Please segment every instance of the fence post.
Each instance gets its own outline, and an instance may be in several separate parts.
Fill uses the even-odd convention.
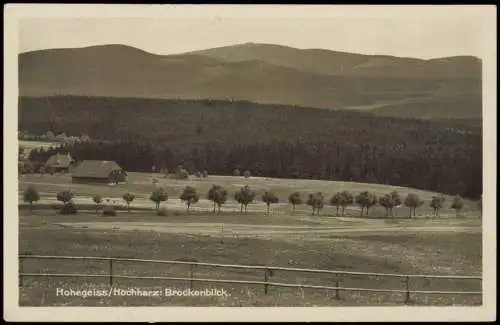
[[[190,289],[193,289],[193,282],[194,274],[193,270],[195,265],[191,264],[190,267]]]
[[[410,291],[409,287],[410,281],[410,277],[408,276],[406,276],[406,293],[405,302],[403,303],[408,304],[410,301]]]
[[[338,300],[342,299],[340,297],[339,289],[340,285],[340,280],[338,275],[337,274],[336,281],[336,293],[335,298]]]
[[[109,285],[112,286],[113,286],[113,260],[111,259],[109,259]]]
[[[267,269],[266,267],[264,276],[264,280],[266,283],[264,285],[264,292],[267,296],[268,291],[268,287],[269,285],[267,284],[268,280],[268,276],[272,276],[273,273],[271,269]]]
[[[19,258],[19,284],[21,288],[23,285],[23,275],[22,277],[23,269],[23,258]]]

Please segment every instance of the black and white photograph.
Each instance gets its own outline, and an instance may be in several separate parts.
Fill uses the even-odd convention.
[[[375,321],[406,320],[494,320],[496,306],[496,8],[492,6],[260,5],[110,5],[33,4],[5,6],[4,85],[4,283],[10,294],[4,293],[5,319],[56,320],[232,320],[354,320]]]

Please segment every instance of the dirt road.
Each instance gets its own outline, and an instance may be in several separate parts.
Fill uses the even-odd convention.
[[[260,225],[237,224],[207,223],[155,222],[101,222],[92,221],[94,222],[75,222],[59,223],[53,224],[63,227],[70,227],[93,230],[114,231],[150,231],[163,233],[167,233],[201,235],[206,235],[218,237],[230,237],[234,236],[243,237],[251,237],[284,239],[289,238],[309,238],[328,237],[328,235],[342,235],[371,234],[382,233],[386,234],[391,233],[396,235],[402,232],[409,233],[436,232],[456,232],[481,233],[481,226],[451,225],[401,226],[395,225],[393,226],[385,225],[381,222],[376,223],[372,222],[364,224],[339,226],[332,227],[326,226],[294,226]]]

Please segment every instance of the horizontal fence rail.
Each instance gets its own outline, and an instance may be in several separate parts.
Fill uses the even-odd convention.
[[[189,281],[191,289],[194,282],[259,285],[263,285],[265,294],[267,294],[269,286],[279,287],[321,289],[336,291],[336,298],[340,300],[339,291],[374,292],[405,293],[405,303],[409,302],[411,293],[416,294],[461,295],[482,295],[482,291],[451,291],[421,290],[410,290],[409,284],[411,279],[419,278],[432,279],[448,279],[481,280],[482,276],[448,275],[399,274],[385,273],[359,272],[282,267],[254,265],[241,265],[208,263],[192,261],[139,259],[135,258],[101,257],[74,256],[19,255],[20,267],[19,276],[20,286],[23,285],[23,277],[57,277],[80,278],[108,278],[111,287],[114,279],[162,280],[179,281]],[[275,282],[269,281],[269,276],[272,276],[273,271],[299,272],[323,274],[367,276],[405,278],[406,289],[393,289],[381,288],[377,289],[341,287],[338,277],[337,277],[335,286],[325,286],[304,284]],[[28,273],[22,272],[22,259],[57,260],[80,260],[107,261],[109,266],[107,274]],[[142,276],[113,274],[113,262],[154,263],[165,264],[190,265],[189,277]],[[194,278],[194,266],[218,267],[229,269],[264,270],[264,281],[221,279]]]
[[[299,272],[305,272],[329,274],[359,275],[370,276],[376,276],[397,277],[404,278],[408,277],[413,278],[429,278],[452,279],[468,279],[481,280],[482,276],[442,275],[404,274],[379,273],[367,272],[341,271],[314,269],[294,268],[254,265],[243,265],[223,264],[187,261],[167,260],[155,260],[147,259],[125,258],[103,257],[70,256],[52,256],[30,255],[19,255],[19,258],[28,259],[48,259],[63,260],[67,259],[72,260],[96,260],[107,261],[111,260],[115,261],[130,262],[158,263],[169,264],[180,264],[202,266],[220,267],[224,268],[247,269],[269,270]]]
[[[133,276],[113,275],[113,278],[122,279],[137,279],[160,280],[189,281],[215,283],[226,283],[247,284],[264,285],[284,287],[294,287],[318,289],[326,289],[335,290],[340,289],[346,291],[356,291],[379,292],[406,293],[406,290],[398,289],[379,289],[357,288],[322,286],[301,284],[297,284],[273,282],[223,279],[213,279],[174,277],[150,276]],[[48,274],[38,273],[23,273],[20,275],[27,276],[54,277],[79,277],[108,278],[109,274],[62,274],[52,273]],[[478,295],[482,294],[481,292],[469,291],[418,291],[412,290],[411,293],[430,294],[471,294]]]

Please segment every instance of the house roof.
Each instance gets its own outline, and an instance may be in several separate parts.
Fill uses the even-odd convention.
[[[47,160],[46,165],[46,166],[53,167],[70,167],[72,159],[69,153],[67,154],[61,154],[57,154],[52,156]]]
[[[84,160],[75,167],[72,172],[72,177],[91,178],[108,178],[111,172],[117,170],[123,170],[116,162],[112,161],[90,160]]]

